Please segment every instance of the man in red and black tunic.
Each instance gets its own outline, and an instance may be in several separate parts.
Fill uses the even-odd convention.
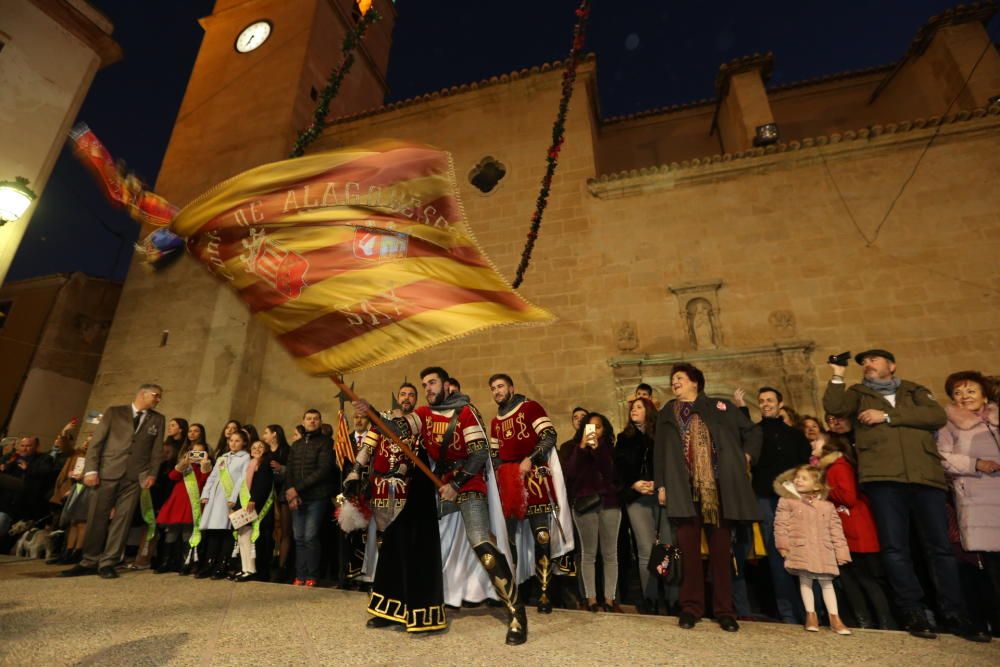
[[[401,510],[406,501],[411,463],[399,447],[372,426],[363,439],[354,468],[348,476],[349,480],[358,479],[367,484],[367,495],[379,533],[383,531]],[[407,381],[399,387],[392,413],[385,418],[390,419],[407,416],[415,411],[418,395],[416,387]],[[363,473],[368,470],[367,480]]]
[[[551,614],[552,608],[549,592],[552,573],[550,524],[556,508],[556,490],[553,486],[549,458],[555,446],[557,434],[551,421],[540,404],[514,392],[513,380],[508,374],[498,373],[489,378],[489,388],[498,407],[498,415],[492,420],[490,428],[491,448],[497,470],[497,478],[511,550],[516,565],[518,557],[516,548],[518,527],[526,517],[535,543],[535,573],[539,583],[538,612]]]
[[[417,407],[415,413],[423,419],[425,444],[430,459],[435,462],[435,471],[445,484],[439,489],[441,517],[457,510],[461,513],[466,534],[473,549],[489,576],[490,582],[508,611],[508,629],[506,640],[507,644],[521,644],[527,640],[527,619],[523,604],[519,598],[512,565],[491,540],[489,512],[486,493],[485,467],[490,464],[489,445],[481,416],[464,393],[446,394],[445,383],[450,377],[441,367],[431,367],[421,371],[421,380],[429,405]]]
[[[447,629],[444,600],[440,540],[434,488],[429,478],[416,470],[397,445],[373,429],[367,435],[355,465],[344,484],[345,496],[358,497],[366,484],[370,487],[371,503],[377,528],[382,534],[368,608],[368,628],[381,628],[402,624],[409,633],[426,633]],[[398,410],[393,410],[391,418],[385,418],[395,433],[424,463],[428,461],[422,438],[423,420],[413,414],[417,399],[417,389],[405,381],[397,393]],[[370,475],[363,479],[362,472],[369,463]],[[354,408],[363,411],[368,405],[358,402]]]

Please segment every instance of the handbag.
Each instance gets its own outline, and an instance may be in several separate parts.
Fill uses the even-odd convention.
[[[602,503],[602,499],[600,495],[595,493],[575,498],[573,502],[573,510],[578,514],[585,514],[599,509]]]
[[[655,576],[659,576],[666,585],[679,585],[682,579],[681,562],[681,550],[675,545],[665,544],[660,541],[659,531],[662,512],[662,506],[657,511],[657,530],[655,539],[651,549],[647,569]]]

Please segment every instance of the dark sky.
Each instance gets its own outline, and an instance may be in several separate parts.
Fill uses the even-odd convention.
[[[845,0],[837,3],[782,0],[760,3],[732,0],[705,2],[654,0],[594,0],[586,49],[597,53],[602,116],[606,117],[711,97],[718,64],[754,52],[774,51],[776,60],[772,85],[898,61],[927,18],[957,4],[949,0]],[[210,13],[213,0],[89,0],[111,19],[125,59],[99,72],[77,118],[91,126],[116,157],[122,158],[148,183],[154,182],[202,35],[197,19]],[[568,51],[577,0],[507,0],[500,2],[441,0],[397,0],[398,15],[388,74],[389,102],[562,58]],[[72,270],[122,281],[139,227],[106,203],[87,173],[64,148],[8,275],[8,281]],[[1000,19],[989,25],[994,42],[1000,39]]]

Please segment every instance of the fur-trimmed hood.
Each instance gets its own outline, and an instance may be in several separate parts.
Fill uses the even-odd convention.
[[[779,497],[793,499],[803,500],[802,496],[795,489],[792,481],[794,477],[796,468],[793,468],[781,474],[774,480],[773,487],[775,492]],[[818,497],[823,500],[827,500],[828,490],[824,485],[820,492]]]
[[[840,452],[830,452],[819,459],[817,466],[825,472],[827,468],[841,458],[843,458],[843,454]]]
[[[959,430],[970,430],[983,422],[983,413],[990,424],[994,426],[998,426],[998,406],[994,403],[990,403],[986,405],[983,412],[975,413],[951,403],[945,407],[945,409],[949,423]]]

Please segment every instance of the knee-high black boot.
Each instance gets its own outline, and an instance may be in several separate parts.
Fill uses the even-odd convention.
[[[486,542],[473,548],[487,572],[491,582],[507,610],[508,616],[508,629],[506,637],[506,643],[512,645],[523,644],[527,639],[528,628],[526,615],[523,603],[519,598],[516,579],[506,558],[493,544]]]
[[[539,593],[537,607],[539,613],[547,614],[552,612],[552,605],[549,593],[549,589],[552,578],[552,572],[550,534],[547,527],[539,527],[534,530],[535,548],[535,572],[539,585]]]

